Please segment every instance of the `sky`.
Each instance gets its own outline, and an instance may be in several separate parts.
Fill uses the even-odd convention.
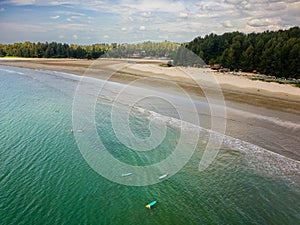
[[[65,43],[83,44],[104,43],[135,43],[148,40],[155,41],[172,41],[180,43],[190,41],[197,37],[212,33],[221,34],[225,32],[240,31],[245,33],[260,32],[267,30],[287,29],[291,27],[300,25],[300,0],[294,0],[189,0],[185,1],[179,0],[102,0],[8,0],[0,0],[0,43],[10,43],[27,41],[36,42],[49,42],[53,41]]]

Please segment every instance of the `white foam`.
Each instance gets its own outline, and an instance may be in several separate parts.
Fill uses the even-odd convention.
[[[244,153],[245,161],[248,167],[252,169],[265,176],[278,177],[290,180],[290,181],[295,182],[296,179],[299,183],[300,173],[300,162],[286,157],[253,144],[225,135],[219,133],[185,121],[176,118],[170,117],[151,111],[138,107],[132,108],[137,112],[144,116],[148,119],[154,122],[160,123],[181,131],[186,132],[193,132],[197,131],[203,135],[208,135],[213,134],[215,137],[223,139],[223,144],[228,147],[234,150]]]
[[[9,73],[19,74],[20,75],[24,75],[24,73],[13,70],[8,69],[4,69],[0,68],[0,71],[3,71]]]

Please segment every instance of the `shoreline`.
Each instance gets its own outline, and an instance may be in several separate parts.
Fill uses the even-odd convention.
[[[251,143],[296,161],[300,161],[299,143],[298,138],[300,134],[300,88],[281,84],[250,80],[244,77],[240,77],[228,74],[213,74],[220,86],[224,97],[227,108],[227,112],[226,119],[227,123],[226,130],[226,135]],[[199,98],[205,102],[205,95],[207,90],[212,94],[216,93],[208,78],[213,73],[210,69],[190,68],[184,68],[172,67],[161,67],[160,64],[164,62],[160,60],[112,59],[89,60],[71,59],[20,59],[0,60],[0,65],[36,69],[64,72],[81,76],[88,76],[120,83],[127,84],[137,81],[145,88],[154,88],[158,90],[172,94],[181,94],[170,88],[170,83],[178,85],[182,88],[195,100]],[[210,124],[210,119],[199,112],[205,128],[209,128]],[[191,78],[188,74],[195,74],[196,81]],[[205,91],[200,89],[198,83]]]
[[[201,83],[205,87],[209,82],[205,76],[213,74],[222,90],[225,100],[237,102],[295,114],[300,116],[300,88],[287,84],[269,83],[257,80],[251,80],[247,78],[215,72],[209,69],[172,67],[168,68],[159,66],[165,60],[135,59],[104,59],[96,60],[74,59],[14,58],[0,58],[0,65],[36,69],[52,70],[74,74],[81,76],[83,75],[101,79],[107,79],[121,83],[128,83],[141,78],[146,85],[155,86],[165,82],[173,82],[179,85],[190,94],[194,94],[200,96],[205,96],[197,83]],[[185,72],[193,74],[200,72],[200,75],[196,81],[187,76]],[[101,74],[105,70],[106,74]],[[118,69],[113,68],[115,65]],[[101,73],[99,75],[99,68]]]

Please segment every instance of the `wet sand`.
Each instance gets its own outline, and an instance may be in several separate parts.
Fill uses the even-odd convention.
[[[298,138],[300,137],[300,89],[289,85],[285,85],[274,83],[268,83],[260,81],[253,81],[243,77],[239,77],[227,74],[219,74],[214,73],[208,69],[190,68],[168,68],[159,66],[166,61],[155,60],[111,59],[89,60],[63,59],[0,59],[0,65],[12,66],[36,69],[52,70],[70,73],[80,75],[90,76],[122,83],[131,83],[137,81],[144,86],[161,90],[169,93],[180,94],[167,85],[171,83],[181,86],[194,99],[199,98],[205,102],[205,97],[208,93],[212,95],[216,92],[215,87],[211,82],[210,76],[214,75],[215,81],[221,88],[227,108],[227,121],[226,134],[234,137],[257,145],[290,158],[300,161],[300,146]],[[210,120],[206,113],[199,112],[199,117],[205,122],[203,126],[209,128],[210,124]]]

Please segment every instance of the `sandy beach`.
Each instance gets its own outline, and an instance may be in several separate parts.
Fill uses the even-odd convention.
[[[300,153],[298,137],[300,136],[300,89],[291,85],[264,82],[251,80],[244,77],[213,72],[209,69],[195,68],[165,67],[159,65],[167,61],[155,60],[125,59],[108,59],[88,60],[66,59],[35,59],[13,58],[1,58],[0,65],[20,67],[36,69],[61,71],[82,76],[90,76],[122,83],[129,83],[137,80],[147,87],[157,88],[163,91],[173,92],[167,85],[173,82],[181,87],[194,98],[203,98],[208,91],[214,94],[215,90],[211,77],[214,77],[214,82],[220,86],[228,108],[226,134],[249,142],[255,144],[293,159],[300,160]]]
[[[171,82],[175,82],[185,88],[188,92],[192,92],[201,95],[202,93],[196,82],[200,82],[204,86],[209,84],[208,76],[214,75],[215,80],[221,87],[226,100],[230,100],[257,106],[264,106],[265,108],[274,109],[281,111],[289,112],[300,115],[300,88],[285,84],[271,83],[255,80],[255,81],[242,77],[222,73],[214,72],[209,69],[171,67],[169,68],[160,66],[161,63],[166,63],[166,61],[158,60],[126,59],[106,59],[90,60],[68,59],[43,59],[21,58],[0,58],[0,65],[12,66],[36,69],[40,69],[60,71],[79,75],[90,76],[102,79],[107,79],[123,83],[127,83],[137,79],[143,78],[145,84],[156,84],[164,81]],[[196,80],[191,78],[190,74],[195,75]]]

